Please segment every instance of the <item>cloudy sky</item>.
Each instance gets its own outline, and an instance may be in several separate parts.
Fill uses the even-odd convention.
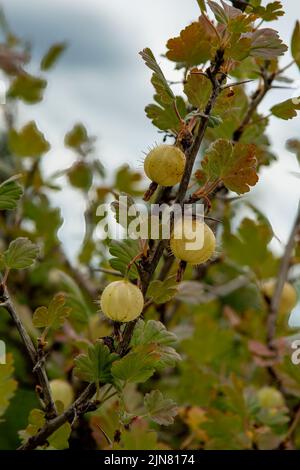
[[[149,81],[150,75],[137,52],[148,45],[158,58],[164,52],[167,39],[178,34],[181,29],[198,16],[199,10],[196,0],[89,0],[81,1],[65,0],[0,0],[10,24],[18,35],[33,43],[33,58],[37,68],[40,59],[51,43],[66,40],[69,44],[68,50],[53,71],[49,72],[49,83],[44,100],[40,105],[21,107],[19,117],[20,124],[29,118],[37,120],[38,124],[52,144],[52,148],[45,160],[45,170],[49,175],[56,169],[69,166],[73,156],[63,145],[64,134],[78,121],[84,122],[91,134],[98,136],[99,157],[109,171],[127,161],[133,168],[139,168],[143,150],[161,138],[144,115],[144,107],[151,99],[153,90]],[[263,172],[260,182],[252,191],[250,198],[267,214],[279,239],[286,240],[297,206],[300,194],[299,181],[290,173],[299,169],[294,156],[285,150],[285,143],[288,138],[299,136],[300,118],[287,122],[272,117],[269,134],[280,161]],[[68,246],[77,247],[82,237],[82,216],[83,204],[78,193],[66,189],[63,198],[54,196],[54,201],[61,206],[65,222],[60,232],[61,239],[68,240]],[[299,12],[298,1],[282,0],[287,14],[275,24],[285,42],[289,43],[295,21]],[[273,90],[260,110],[267,113],[270,106],[291,96],[291,91]],[[177,77],[171,64],[161,58],[161,65],[170,79]],[[296,79],[300,76],[295,66],[291,71]],[[285,57],[282,64],[287,63],[291,58]]]

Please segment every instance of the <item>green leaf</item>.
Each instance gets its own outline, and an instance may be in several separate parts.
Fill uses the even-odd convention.
[[[241,10],[229,5],[222,0],[221,1],[221,6],[214,1],[208,0],[208,4],[214,14],[217,21],[222,24],[226,25],[228,32],[245,33],[251,30],[252,23],[254,22],[255,18],[254,16],[245,14]]]
[[[18,177],[14,176],[0,184],[0,210],[11,210],[16,209],[17,203],[23,194],[23,190],[21,186],[14,180]]]
[[[278,262],[271,251],[268,246],[273,237],[273,232],[269,223],[260,218],[257,221],[246,218],[241,223],[236,234],[230,233],[225,225],[223,237],[223,243],[224,251],[229,259],[241,266],[248,266],[253,270],[260,279],[276,276],[278,266]]]
[[[136,324],[132,337],[131,342],[131,347],[136,347],[140,345],[145,345],[153,343],[166,346],[172,346],[177,343],[177,338],[175,334],[167,330],[165,326],[161,322],[153,320],[144,321],[140,319]]]
[[[80,151],[84,145],[88,144],[89,140],[89,137],[86,129],[84,125],[80,123],[78,123],[65,135],[65,139],[64,142],[66,146],[76,150]]]
[[[246,431],[244,421],[242,417],[232,413],[223,412],[216,409],[211,409],[207,415],[207,421],[203,423],[201,427],[205,430],[208,438],[205,449],[210,450],[231,450],[252,449],[252,443],[250,438]]]
[[[265,7],[260,5],[252,7],[252,11],[262,19],[262,20],[267,21],[273,21],[284,15],[285,13],[282,9],[282,5],[280,1],[275,1],[266,5]]]
[[[69,275],[62,271],[57,270],[55,273],[59,287],[64,292],[66,300],[66,305],[71,309],[70,321],[76,325],[81,332],[83,326],[88,324],[89,317],[92,313],[79,287]]]
[[[213,28],[205,18],[202,15],[197,22],[194,22],[181,31],[180,36],[175,38],[170,39],[167,43],[168,50],[166,55],[169,60],[177,62],[179,66],[184,67],[182,66],[190,67],[204,63],[213,58],[216,49],[218,45],[218,40],[215,32]]]
[[[17,382],[11,377],[14,371],[13,362],[13,358],[11,354],[6,354],[6,363],[4,364],[0,360],[0,417],[2,417],[9,405],[9,403],[14,394],[17,387]]]
[[[145,111],[147,116],[152,122],[154,126],[161,130],[180,131],[181,123],[175,110],[174,102],[168,105],[163,103],[158,94],[153,96],[156,103],[150,104],[146,106]],[[176,105],[178,112],[183,120],[187,113],[186,105],[182,97],[178,96],[176,98]]]
[[[150,429],[149,430],[148,423],[144,420],[136,420],[130,425],[130,429],[126,429],[122,432],[121,441],[120,445],[114,443],[114,447],[118,450],[127,450],[131,451],[136,450],[153,450],[158,449],[157,437],[157,433]]]
[[[89,346],[87,354],[81,354],[74,359],[75,365],[74,374],[82,380],[91,383],[111,383],[112,379],[111,370],[113,362],[118,358],[118,355],[110,352],[107,346],[100,341],[98,341],[93,345]]]
[[[29,238],[20,237],[10,243],[8,250],[4,252],[3,257],[4,262],[6,267],[10,269],[22,269],[30,267],[34,262],[39,252],[39,248],[28,239]]]
[[[26,429],[19,431],[19,435],[23,443],[27,442],[29,438],[37,434],[40,429],[46,424],[46,420],[45,415],[43,411],[39,409],[33,409],[30,413],[28,419],[28,424]],[[61,450],[65,449],[69,447],[68,440],[70,436],[71,432],[71,427],[70,423],[65,423],[60,427],[52,434],[46,439],[49,444],[46,448],[50,450]],[[38,449],[42,449],[42,447],[38,447]]]
[[[298,67],[300,68],[300,22],[298,21],[296,21],[295,27],[293,32],[291,46],[291,52],[294,59]]]
[[[237,143],[233,146],[231,142],[224,139],[219,139],[213,143],[205,153],[202,163],[202,167],[208,179],[216,180],[221,179],[227,188],[238,193],[244,193],[250,191],[250,186],[254,186],[258,182],[258,177],[256,171],[257,161],[255,155],[255,146],[239,143]]]
[[[200,74],[200,70],[194,67],[190,72],[184,86],[184,91],[187,96],[189,101],[192,105],[200,110],[204,110],[205,107],[208,101],[212,91],[212,86],[210,80],[206,77]]]
[[[206,12],[206,9],[205,0],[197,0],[197,2],[200,8],[201,12]]]
[[[115,177],[115,181],[113,186],[115,190],[129,194],[133,196],[137,195],[138,196],[142,194],[142,191],[139,189],[138,184],[142,179],[141,173],[134,171],[130,169],[129,165],[125,164],[120,167],[117,171]]]
[[[251,37],[251,45],[250,56],[257,57],[263,59],[269,60],[275,58],[284,54],[288,49],[286,45],[282,41],[278,34],[275,30],[268,28],[261,29],[257,29],[254,33],[252,33],[248,36]]]
[[[34,121],[31,121],[20,130],[19,132],[14,129],[11,129],[8,136],[8,144],[11,151],[18,156],[23,157],[39,157],[43,154],[49,151],[50,145],[46,140],[44,136],[38,129]]]
[[[69,447],[69,438],[71,434],[72,428],[71,429],[71,424],[67,422],[68,423],[65,423],[54,432],[47,440],[49,442],[50,448],[48,447],[49,451],[50,449],[61,450],[68,449]]]
[[[115,362],[112,367],[112,373],[114,378],[125,382],[136,383],[144,383],[152,376],[155,371],[155,362],[157,359],[157,355],[154,348],[148,345],[147,345],[136,351],[131,352],[125,356],[121,359]]]
[[[40,68],[44,71],[48,70],[53,67],[61,55],[64,51],[66,49],[67,45],[67,44],[63,42],[61,43],[57,43],[52,45],[47,52],[43,58],[41,62]]]
[[[176,404],[172,399],[165,398],[159,390],[154,390],[144,396],[144,405],[151,419],[158,424],[166,426],[173,424],[174,418],[178,412],[178,408]]]
[[[109,251],[113,258],[112,257],[109,261],[112,268],[120,272],[124,275],[127,273],[127,269],[128,265],[132,260],[136,256],[140,250],[139,249],[138,240],[126,239],[122,241],[115,241],[113,240],[110,244]],[[137,268],[133,264],[129,272],[129,279],[135,279],[139,277]]]
[[[11,98],[17,98],[22,100],[27,103],[32,104],[36,103],[42,100],[43,96],[43,92],[47,84],[46,80],[27,74],[21,74],[16,77],[12,83],[8,92],[8,96]]]
[[[21,438],[23,443],[27,441],[30,437],[34,436],[44,425],[46,422],[45,416],[43,411],[39,409],[33,409],[30,413],[28,419],[28,424],[26,428],[26,429],[19,431],[19,435]]]
[[[67,172],[68,179],[71,185],[76,188],[84,190],[84,191],[88,191],[92,185],[93,181],[93,174],[91,166],[83,161],[79,161],[74,163]]]
[[[161,99],[162,103],[167,104],[174,102],[175,96],[172,91],[165,77],[152,52],[149,48],[147,48],[140,52],[141,56],[145,62],[145,64],[155,73],[153,73],[151,81],[157,91],[157,93]]]
[[[71,309],[65,305],[66,300],[64,294],[57,294],[51,301],[47,309],[43,306],[36,309],[33,316],[33,325],[38,328],[46,328],[57,329],[62,326],[66,319],[70,315]]]
[[[181,97],[175,97],[161,69],[157,63],[151,49],[144,49],[140,54],[149,68],[154,72],[151,79],[151,82],[155,89],[156,93],[154,99],[156,103],[148,105],[145,109],[147,116],[153,123],[157,127],[162,130],[179,130],[181,123],[176,112],[175,104],[180,115],[183,119],[187,112],[184,101]]]
[[[200,315],[196,315],[194,321],[195,328],[193,334],[188,339],[184,340],[181,344],[184,354],[186,354],[190,360],[200,368],[202,366],[208,367],[218,371],[223,367],[225,372],[225,368],[229,367],[228,363],[230,363],[230,368],[234,367],[230,360],[236,352],[235,350],[234,335],[233,330],[220,325],[209,313],[203,313]]]
[[[156,304],[162,304],[168,302],[177,292],[178,288],[178,284],[174,276],[172,276],[164,281],[156,280],[152,281],[149,286],[147,292],[147,296]]]
[[[300,97],[296,98],[297,97],[290,99],[280,103],[276,105],[271,108],[271,113],[275,116],[282,119],[287,120],[292,119],[297,116],[297,111],[300,110]]]

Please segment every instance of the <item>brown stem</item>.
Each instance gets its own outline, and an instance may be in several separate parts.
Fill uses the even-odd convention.
[[[52,434],[67,421],[71,422],[78,417],[88,411],[90,411],[97,406],[92,404],[91,401],[96,392],[96,386],[93,382],[93,384],[89,384],[83,392],[79,397],[68,409],[58,416],[47,422],[40,430],[37,434],[29,438],[27,442],[21,445],[17,450],[32,450],[46,443],[48,438]]]
[[[6,309],[13,321],[25,346],[33,365],[33,371],[37,378],[42,391],[41,396],[44,403],[47,416],[51,417],[56,416],[57,413],[51,392],[48,379],[43,362],[39,360],[39,356],[37,351],[20,318],[10,298],[6,287],[2,283],[0,296],[1,302],[1,307]]]
[[[212,83],[213,87],[212,92],[200,121],[198,131],[190,148],[186,149],[186,163],[184,173],[178,191],[175,202],[182,205],[187,191],[195,160],[199,151],[202,142],[209,122],[209,117],[211,113],[218,96],[221,91],[222,83],[225,78],[223,74],[221,79],[217,79],[224,61],[224,50],[218,50],[215,57],[214,64],[213,62],[206,72]],[[153,250],[149,254],[148,258],[141,263],[139,268],[142,286],[141,286],[143,294],[145,295],[152,277],[167,245],[167,240],[161,240],[155,245]],[[136,321],[127,324],[123,333],[123,338],[119,346],[119,353],[125,354],[129,347]],[[160,202],[163,202],[161,195],[160,196]]]
[[[233,141],[239,141],[246,127],[250,122],[254,113],[257,109],[259,105],[263,100],[266,95],[271,88],[276,75],[275,73],[269,76],[268,77],[264,71],[263,76],[263,87],[259,88],[254,94],[251,101],[248,111],[245,116],[240,125],[236,130],[233,135]]]

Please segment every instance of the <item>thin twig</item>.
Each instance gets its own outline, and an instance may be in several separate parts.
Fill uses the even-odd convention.
[[[273,342],[275,337],[276,329],[276,322],[283,288],[286,281],[288,277],[288,272],[289,270],[292,253],[295,245],[297,233],[299,232],[300,228],[300,205],[299,203],[298,212],[294,223],[283,255],[281,261],[278,275],[274,293],[270,303],[268,320],[267,333],[268,344],[270,348],[274,347]]]
[[[6,287],[2,283],[0,296],[1,302],[1,307],[6,309],[13,321],[25,346],[25,347],[33,365],[33,373],[37,376],[38,382],[42,390],[42,395],[41,397],[45,405],[46,414],[50,417],[56,416],[57,412],[52,396],[49,383],[44,364],[44,362],[39,360],[38,353],[20,318],[11,300]]]
[[[37,434],[29,438],[27,442],[21,445],[17,450],[32,450],[39,446],[43,445],[47,442],[47,438],[52,434],[67,421],[72,422],[75,416],[78,417],[89,410],[90,410],[91,406],[90,400],[92,399],[96,392],[96,386],[93,382],[93,384],[89,384],[83,392],[79,397],[68,409],[58,416],[51,420],[46,423],[40,430]]]

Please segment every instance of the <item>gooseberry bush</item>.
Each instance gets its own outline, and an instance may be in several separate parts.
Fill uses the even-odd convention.
[[[4,26],[0,55],[0,66],[9,83],[1,124],[0,201],[0,227],[1,235],[0,336],[6,347],[6,356],[0,360],[0,448],[5,449],[196,449],[300,449],[300,367],[292,362],[292,343],[299,331],[288,326],[289,315],[297,302],[297,285],[300,261],[300,212],[296,215],[290,236],[280,255],[273,252],[269,246],[274,234],[267,217],[245,197],[257,183],[262,168],[266,173],[277,157],[270,145],[267,130],[270,119],[293,120],[300,108],[297,96],[279,103],[273,90],[290,84],[289,67],[300,66],[300,25],[296,21],[289,48],[268,24],[284,15],[281,2],[198,0],[199,17],[167,42],[165,57],[173,63],[180,79],[175,88],[164,74],[164,60],[157,61],[149,47],[139,54],[151,72],[151,85],[154,89],[154,101],[145,108],[147,116],[158,130],[160,144],[152,147],[144,162],[144,175],[124,165],[109,179],[97,155],[95,140],[79,122],[65,135],[65,145],[75,154],[72,166],[46,178],[43,171],[43,159],[51,146],[35,122],[16,123],[17,103],[32,105],[40,102],[47,91],[46,75],[63,53],[66,44],[55,43],[41,60],[39,74],[31,75],[29,47]],[[146,204],[204,205],[205,220],[193,219],[192,226],[203,233],[203,243],[188,251],[186,238],[176,238],[177,225],[173,227],[171,239],[142,239],[104,240],[99,236],[97,206],[111,200],[117,223],[120,211],[120,197],[125,195],[133,205],[144,197]],[[86,201],[84,239],[80,250],[72,260],[68,258],[57,234],[63,222],[60,212],[51,202],[53,192],[63,191],[66,184],[81,193]],[[291,134],[286,147],[300,159],[300,141]],[[269,93],[275,99],[268,115],[262,114],[260,104]],[[246,208],[249,216],[236,221],[236,214],[242,215]]]

